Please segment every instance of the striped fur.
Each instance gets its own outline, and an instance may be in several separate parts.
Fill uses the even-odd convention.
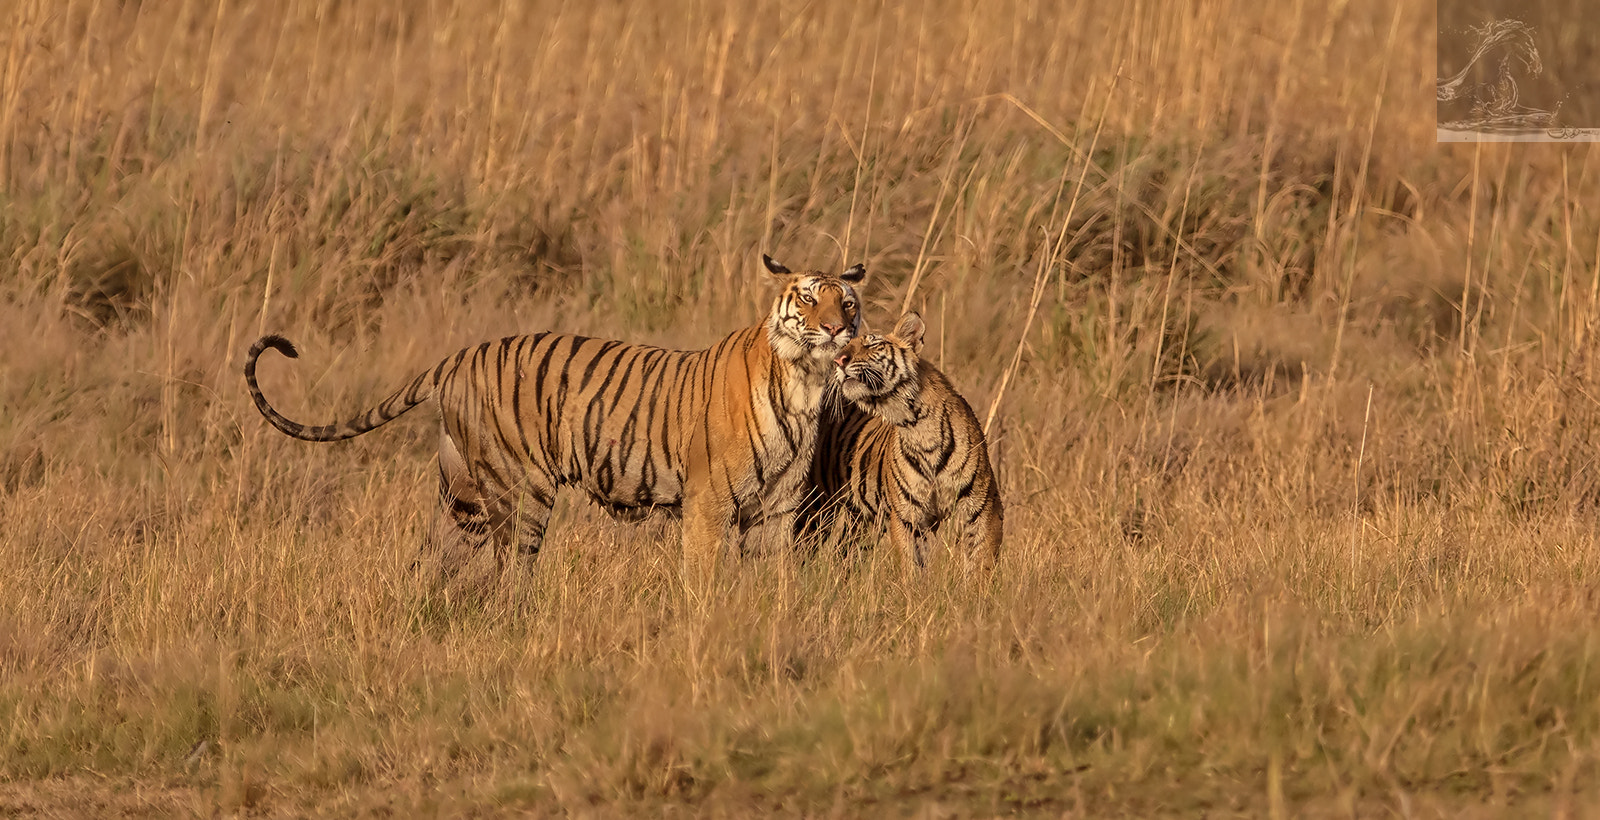
[[[816,272],[795,274],[764,256],[767,269],[785,283],[764,324],[739,330],[706,351],[678,351],[549,332],[509,337],[461,350],[418,376],[367,412],[341,424],[306,426],[284,417],[265,399],[256,380],[256,360],[266,348],[296,358],[294,346],[280,336],[264,336],[251,347],[244,373],[257,409],[282,433],[306,441],[337,441],[364,434],[427,402],[440,415],[441,504],[470,543],[480,546],[492,538],[502,568],[513,550],[531,555],[540,549],[557,488],[575,485],[616,516],[634,521],[659,508],[682,517],[685,569],[707,577],[729,536],[764,522],[790,533],[814,447],[820,403],[833,358],[861,329],[855,285],[866,277],[860,264],[836,276]]]
[[[810,477],[811,489],[802,516],[802,530],[828,530],[841,510],[854,522],[881,521],[887,525],[892,542],[915,567],[925,565],[927,538],[952,521],[970,554],[989,565],[999,555],[1003,530],[1003,509],[982,430],[969,405],[940,371],[920,358],[925,325],[916,313],[904,315],[891,335],[861,335],[846,345],[835,361],[839,401],[826,405]]]

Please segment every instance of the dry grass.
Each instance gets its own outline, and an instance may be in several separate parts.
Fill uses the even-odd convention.
[[[904,8],[851,3],[629,4],[22,0],[0,32],[0,254],[0,565],[0,813],[333,815],[546,813],[939,815],[1520,815],[1593,810],[1600,759],[1596,299],[1600,166],[1583,146],[1433,146],[1433,21],[1422,6],[1378,3],[930,3]],[[869,261],[870,321],[886,327],[907,303],[931,319],[930,351],[983,414],[1020,342],[1023,355],[998,407],[994,445],[1009,512],[1007,548],[992,584],[964,578],[946,562],[907,580],[889,550],[799,567],[780,555],[734,564],[707,619],[682,612],[674,524],[619,525],[567,498],[535,569],[476,597],[429,593],[405,568],[432,522],[431,425],[417,418],[344,446],[287,441],[254,414],[239,374],[246,345],[263,330],[287,333],[305,357],[263,364],[265,388],[294,416],[318,422],[351,412],[459,345],[543,327],[694,348],[762,315],[761,249],[797,266]]]

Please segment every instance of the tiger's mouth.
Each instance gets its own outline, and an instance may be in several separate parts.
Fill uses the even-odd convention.
[[[815,359],[829,362],[833,361],[838,352],[842,350],[853,338],[853,334],[846,330],[835,334],[831,334],[824,331],[812,331],[807,333],[804,341]]]
[[[861,398],[875,396],[885,392],[887,379],[882,372],[868,367],[852,364],[837,367],[835,378],[845,396],[853,400]]]
[[[858,334],[848,326],[843,326],[834,331],[827,326],[823,327],[811,329],[809,335],[816,340],[819,346],[841,347],[848,343]]]

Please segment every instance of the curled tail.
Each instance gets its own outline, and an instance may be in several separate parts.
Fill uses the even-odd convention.
[[[248,352],[244,373],[253,400],[260,413],[277,429],[289,436],[300,440],[328,442],[344,440],[366,433],[406,413],[432,396],[436,370],[425,371],[377,405],[353,419],[342,423],[320,426],[303,425],[287,418],[271,406],[259,387],[256,376],[256,364],[261,353],[270,347],[289,358],[298,358],[298,353],[291,342],[279,335],[266,335],[255,342]]]

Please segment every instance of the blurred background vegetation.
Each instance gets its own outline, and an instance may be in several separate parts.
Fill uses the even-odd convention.
[[[0,807],[21,812],[436,814],[515,811],[865,813],[887,804],[937,813],[1245,814],[1556,813],[1586,806],[1597,765],[1595,430],[1600,167],[1586,145],[1436,145],[1427,86],[1452,60],[1426,5],[1369,2],[859,3],[265,2],[22,1],[0,32],[0,348],[0,762]],[[245,348],[262,331],[299,342],[300,361],[262,363],[264,388],[294,417],[318,423],[354,412],[443,355],[490,337],[549,329],[693,349],[760,319],[772,295],[758,266],[763,250],[795,268],[869,264],[868,323],[885,329],[909,306],[930,319],[929,353],[986,419],[1008,506],[1006,554],[988,587],[942,564],[908,579],[889,550],[799,567],[781,555],[731,565],[714,618],[697,620],[679,606],[675,525],[620,526],[569,498],[533,573],[463,597],[423,588],[406,568],[433,521],[433,428],[418,418],[338,448],[288,441],[260,422],[239,377]],[[1570,2],[1539,30],[1582,39]]]

